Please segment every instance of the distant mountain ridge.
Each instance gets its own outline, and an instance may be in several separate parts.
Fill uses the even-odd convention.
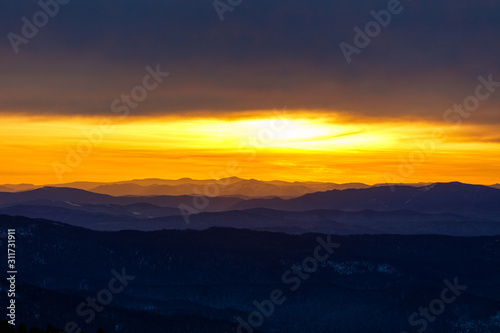
[[[142,203],[163,207],[177,208],[181,203],[188,204],[192,204],[194,196],[114,196],[96,193],[78,189],[59,187],[44,187],[38,189],[21,192],[10,193],[6,192],[0,192],[0,207],[6,207],[15,204],[38,204],[42,201],[57,202],[65,202],[69,204],[112,205],[128,205]],[[243,199],[231,197],[215,197],[210,199],[210,204],[207,210],[219,211],[228,209]]]
[[[423,187],[401,186],[396,187],[384,186],[355,189],[333,190],[310,193],[295,198],[283,199],[278,197],[246,200],[236,197],[213,197],[208,200],[209,211],[214,211],[240,209],[263,208],[292,211],[301,211],[315,209],[361,210],[365,209],[382,210],[389,210],[414,209],[432,212],[436,211],[451,212],[455,210],[474,209],[500,210],[500,189],[487,186],[466,184],[454,182],[452,183],[438,183]],[[38,200],[61,201],[70,201],[80,204],[117,204],[121,205],[137,203],[147,203],[163,207],[177,207],[180,203],[191,202],[195,196],[182,195],[178,196],[115,196],[71,188],[46,187],[20,192],[0,192],[0,207],[8,204],[34,201]],[[218,203],[225,203],[224,207],[214,208]]]
[[[352,183],[340,184],[332,183],[310,182],[263,181],[252,179],[244,179],[236,177],[230,177],[217,180],[213,179],[199,180],[187,178],[183,178],[175,180],[159,179],[155,178],[149,179],[140,179],[107,183],[103,182],[74,182],[62,184],[50,184],[43,186],[38,186],[30,184],[12,185],[5,185],[5,187],[0,187],[0,192],[13,192],[30,190],[47,186],[56,187],[65,187],[85,190],[97,193],[116,196],[131,195],[147,196],[170,195],[195,195],[197,191],[203,192],[203,186],[210,185],[215,185],[219,191],[218,196],[263,197],[271,197],[275,196],[280,197],[287,198],[300,196],[304,194],[333,189],[358,188],[366,188],[371,186],[360,183]]]
[[[317,192],[290,199],[275,198],[269,199],[246,199],[235,197],[220,197],[206,198],[207,206],[189,216],[189,224],[179,209],[180,204],[192,207],[196,196],[113,196],[69,188],[48,187],[24,192],[0,193],[0,213],[35,218],[45,218],[97,230],[127,230],[196,229],[201,230],[213,227],[229,227],[299,234],[311,232],[342,234],[437,234],[463,236],[500,235],[500,189],[483,186],[457,183],[439,183],[424,187],[400,186],[394,189],[387,186]]]
[[[239,202],[232,208],[237,209],[268,208],[281,210],[298,211],[317,209],[361,210],[365,209],[382,210],[412,210],[428,212],[460,212],[486,216],[500,212],[500,189],[479,185],[472,185],[455,182],[451,183],[438,183],[423,187],[399,186],[395,188],[388,186],[373,187],[364,189],[357,189],[335,190],[307,194],[301,197],[286,200],[278,198],[270,199],[252,199]]]
[[[301,182],[297,181],[291,182],[277,180],[269,181],[262,181],[254,179],[244,179],[236,177],[230,177],[217,180],[213,179],[197,180],[189,178],[184,178],[173,180],[155,178],[113,182],[75,182],[60,184],[51,184],[40,186],[29,184],[8,184],[0,185],[0,192],[15,192],[31,190],[47,186],[54,187],[65,187],[78,189],[115,196],[133,195],[138,196],[155,196],[166,195],[170,196],[195,195],[204,191],[204,186],[210,186],[217,189],[217,196],[233,196],[243,198],[262,198],[279,197],[285,199],[297,197],[311,193],[333,190],[354,189],[360,189],[374,187],[386,186],[389,184],[379,184],[369,185],[361,183],[346,183],[316,182],[309,181]],[[433,183],[392,184],[396,187],[407,186],[418,187],[425,187]],[[488,186],[500,189],[500,183]],[[205,194],[209,197],[214,194]]]
[[[176,180],[148,179],[114,183],[110,184],[102,184],[93,188],[87,188],[93,192],[117,196],[118,195],[138,195],[142,196],[161,195],[194,195],[200,192],[204,192],[204,186],[210,186],[217,189],[217,196],[271,197],[281,197],[285,198],[296,197],[309,193],[333,189],[354,188],[364,188],[369,187],[369,185],[358,183],[341,184],[329,183],[303,182],[265,181],[261,181],[253,179],[243,179],[235,177],[231,177],[218,180],[209,179],[205,180],[195,180],[187,178]]]

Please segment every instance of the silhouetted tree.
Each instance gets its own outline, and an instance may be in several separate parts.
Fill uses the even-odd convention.
[[[28,329],[26,325],[23,323],[21,323],[18,328],[18,331],[16,332],[21,333],[28,333]]]
[[[31,327],[33,328],[30,328],[29,333],[43,333],[43,331],[42,330],[35,327]]]
[[[49,324],[47,327],[46,332],[47,333],[59,333],[60,331]]]

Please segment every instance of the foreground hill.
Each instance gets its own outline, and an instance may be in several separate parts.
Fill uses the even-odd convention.
[[[50,318],[53,325],[61,327],[70,319],[77,321],[85,331],[94,331],[73,310],[87,297],[96,295],[109,284],[112,269],[122,270],[135,277],[124,290],[113,298],[113,302],[102,311],[92,324],[113,332],[117,324],[124,333],[138,332],[133,323],[142,323],[150,332],[172,332],[163,323],[182,326],[195,316],[204,326],[204,332],[235,332],[238,317],[245,318],[255,309],[254,301],[267,300],[274,289],[282,289],[286,298],[263,323],[259,330],[265,332],[397,332],[415,329],[408,322],[408,317],[441,295],[445,278],[467,287],[428,327],[428,332],[498,332],[500,299],[500,237],[392,236],[331,236],[309,234],[300,236],[232,229],[211,229],[203,231],[111,232],[96,232],[50,221],[0,216],[0,232],[10,227],[17,230],[17,261],[23,272],[17,276],[21,287],[19,320],[31,325],[43,324],[44,318]],[[341,245],[312,272],[292,291],[290,286],[297,285],[290,280],[283,282],[283,274],[314,254],[318,237],[329,243]],[[5,298],[5,289],[0,294]]]

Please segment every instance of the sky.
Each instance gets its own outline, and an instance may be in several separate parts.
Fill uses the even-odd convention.
[[[228,175],[245,178],[367,183],[457,181],[485,184],[500,183],[500,67],[499,58],[500,3],[496,1],[428,1],[424,0],[386,1],[277,1],[247,0],[226,2],[153,0],[63,1],[54,8],[55,0],[21,1],[0,3],[0,126],[1,153],[0,183],[50,184],[74,181],[114,181],[138,178],[216,178]],[[375,18],[389,12],[391,20],[369,35],[369,45],[356,44],[356,26],[363,31]],[[347,59],[340,43],[357,49]],[[43,23],[42,6],[52,12]],[[22,26],[38,22],[37,32]]]

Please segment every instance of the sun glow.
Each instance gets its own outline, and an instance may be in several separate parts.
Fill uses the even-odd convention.
[[[396,173],[402,162],[428,143],[433,128],[441,124],[397,122],[349,122],[318,115],[314,117],[296,115],[267,117],[259,115],[227,119],[211,118],[179,118],[169,117],[116,119],[111,117],[97,118],[62,118],[50,117],[42,119],[3,116],[0,120],[1,142],[0,153],[9,160],[0,166],[3,183],[25,183],[48,184],[79,180],[114,181],[136,178],[214,178],[219,171],[225,170],[228,162],[236,161],[241,171],[236,176],[244,178],[346,182],[357,181],[371,184],[385,182],[384,173]],[[425,160],[414,167],[414,171],[405,178],[405,182],[430,181],[460,181],[485,184],[498,182],[497,176],[500,165],[500,143],[487,140],[496,130],[482,127],[483,139],[477,136],[479,129],[465,126],[447,131],[447,139],[433,144],[435,149],[425,152]],[[54,172],[54,162],[68,167],[61,181]],[[109,126],[105,132],[99,125],[104,119]],[[463,174],[475,176],[463,179]]]

